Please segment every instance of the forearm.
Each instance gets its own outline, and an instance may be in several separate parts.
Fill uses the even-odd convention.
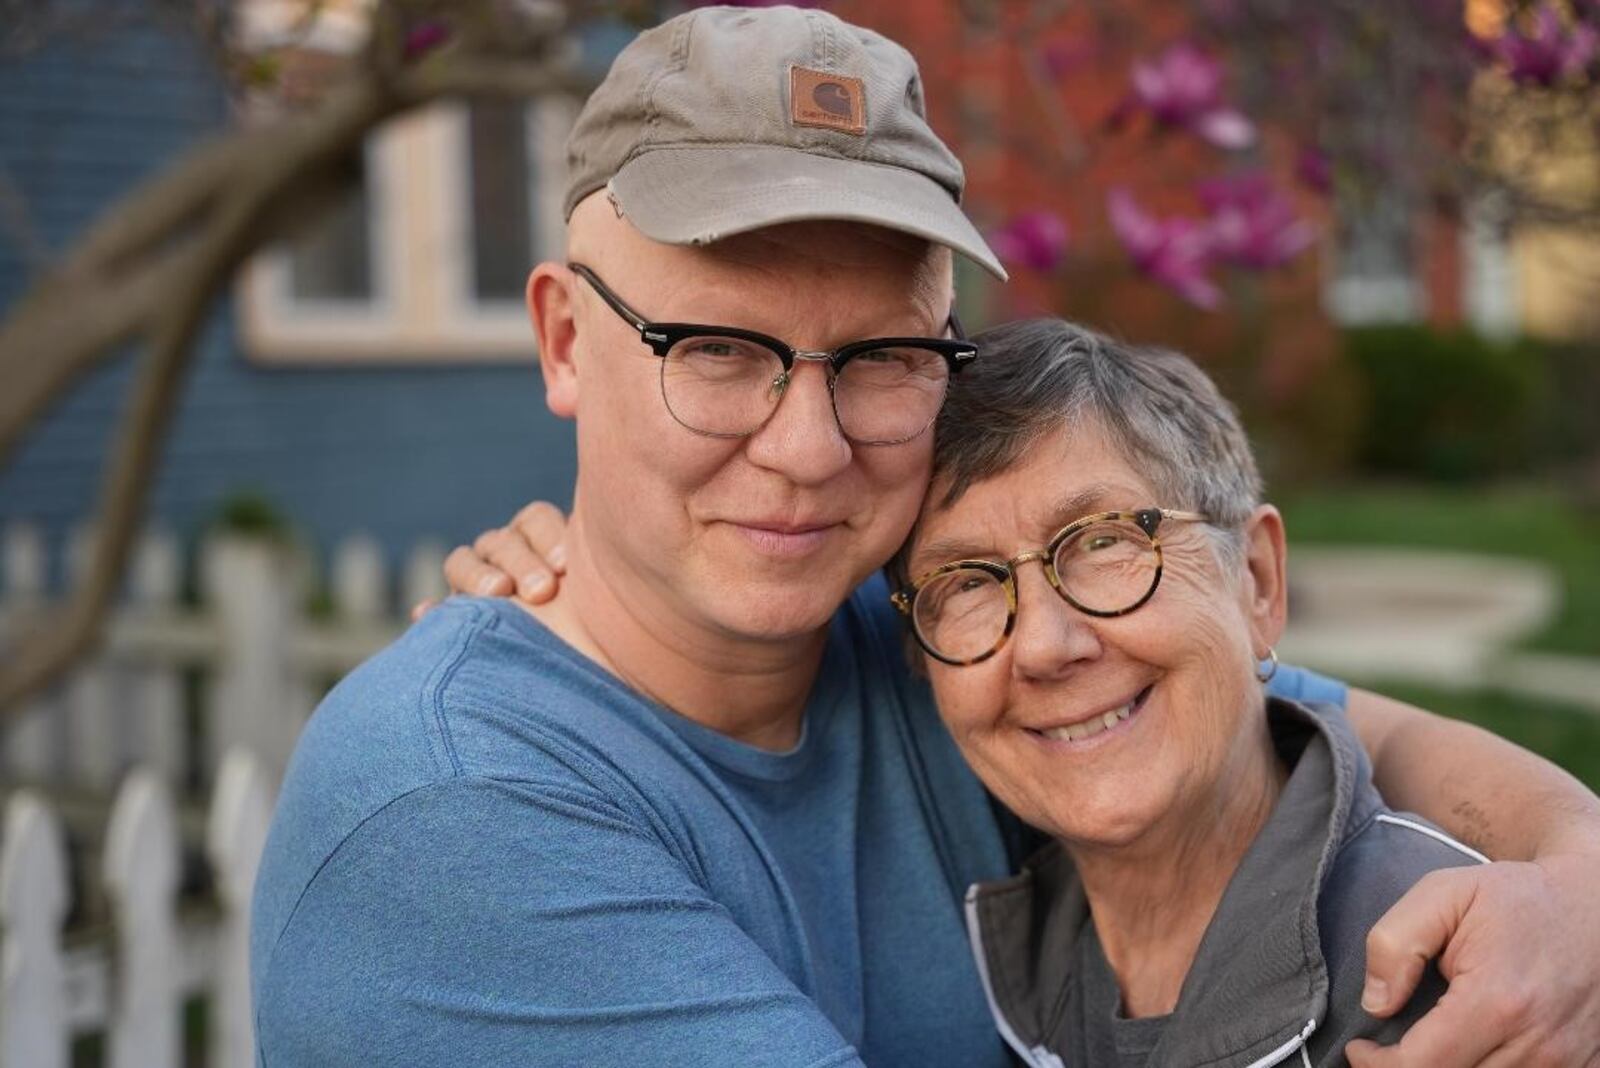
[[[1497,860],[1531,860],[1557,853],[1583,851],[1600,855],[1600,800],[1567,772],[1519,747],[1477,727],[1441,717],[1369,692],[1350,690],[1349,717],[1373,761],[1375,784],[1391,806],[1420,814]]]

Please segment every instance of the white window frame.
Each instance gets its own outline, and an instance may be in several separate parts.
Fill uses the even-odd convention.
[[[291,286],[291,257],[284,246],[262,251],[246,265],[238,286],[239,319],[244,350],[253,362],[270,365],[365,365],[528,361],[536,358],[535,338],[520,301],[483,302],[474,295],[469,124],[465,103],[441,103],[391,121],[368,140],[366,169],[369,217],[371,297],[361,301],[295,299]],[[564,141],[579,106],[571,97],[552,95],[527,104],[535,261],[561,257],[564,234],[561,200],[566,170]]]
[[[1335,273],[1325,288],[1325,304],[1335,322],[1347,327],[1415,323],[1423,316],[1423,301],[1420,287],[1415,277],[1399,274],[1371,276]]]
[[[1470,199],[1464,214],[1460,234],[1464,268],[1461,282],[1466,318],[1475,330],[1487,337],[1502,340],[1512,339],[1522,327],[1520,281],[1510,239],[1510,224],[1503,201],[1491,193]]]
[[[1336,235],[1328,240],[1323,290],[1324,307],[1335,322],[1344,327],[1358,327],[1419,322],[1424,313],[1424,295],[1420,281],[1413,272],[1374,270],[1366,263],[1349,263]]]
[[[351,53],[366,40],[376,0],[243,0],[232,12],[234,19],[231,30],[237,44],[247,51],[265,50],[287,45],[335,53]]]

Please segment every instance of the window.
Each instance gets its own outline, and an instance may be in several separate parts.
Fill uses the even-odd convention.
[[[578,103],[564,98],[440,104],[391,122],[368,141],[353,193],[293,240],[257,256],[244,273],[240,289],[240,320],[247,353],[262,363],[350,363],[530,359],[535,345],[521,297],[528,270],[541,259],[559,257],[563,228],[559,205],[565,175],[564,142]]]
[[[1336,204],[1336,245],[1332,267],[1325,291],[1325,302],[1335,322],[1350,326],[1416,321],[1423,311],[1423,297],[1415,269],[1414,220],[1409,201],[1393,188],[1369,189],[1364,197],[1341,197]]]
[[[325,301],[356,303],[371,301],[373,294],[374,254],[372,244],[371,198],[367,194],[367,166],[364,152],[354,168],[355,184],[321,223],[299,234],[289,242],[286,251],[292,298],[298,303]]]
[[[524,108],[514,102],[486,101],[470,105],[467,113],[470,186],[473,298],[481,304],[507,300],[520,305],[529,264],[539,243],[529,192],[537,162],[530,158],[529,146],[538,140]]]

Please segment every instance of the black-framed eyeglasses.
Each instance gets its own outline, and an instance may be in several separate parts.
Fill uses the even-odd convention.
[[[1209,522],[1201,513],[1154,508],[1130,511],[1108,511],[1080,517],[1057,532],[1044,549],[1027,551],[1003,563],[986,560],[959,560],[936,567],[890,596],[897,608],[909,617],[916,640],[929,655],[947,664],[962,666],[987,660],[1004,646],[1014,629],[1018,607],[1016,568],[1027,561],[1040,560],[1050,584],[1063,599],[1085,615],[1101,618],[1127,615],[1147,603],[1158,589],[1164,563],[1157,531],[1163,521]]]
[[[570,269],[588,283],[612,310],[639,332],[641,340],[661,359],[660,383],[663,400],[675,420],[693,432],[711,437],[738,438],[755,433],[771,418],[788,387],[797,360],[827,363],[829,391],[838,424],[845,437],[859,445],[892,445],[912,440],[931,426],[944,402],[950,376],[977,357],[977,348],[965,338],[953,312],[948,322],[953,338],[890,337],[859,340],[830,351],[801,351],[772,336],[735,327],[647,320],[607,287],[589,267],[571,262]]]

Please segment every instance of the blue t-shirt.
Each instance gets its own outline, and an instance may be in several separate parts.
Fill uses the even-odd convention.
[[[758,750],[701,727],[633,693],[508,601],[453,598],[339,684],[308,723],[287,774],[257,882],[251,952],[260,1063],[267,1066],[414,1065],[903,1065],[1006,1065],[969,951],[960,902],[967,884],[1008,874],[1020,843],[1015,823],[997,811],[939,723],[927,688],[905,668],[902,632],[877,578],[858,591],[836,616],[798,746],[785,754]],[[1277,686],[1292,697],[1310,685],[1342,701],[1343,689],[1286,668]]]

